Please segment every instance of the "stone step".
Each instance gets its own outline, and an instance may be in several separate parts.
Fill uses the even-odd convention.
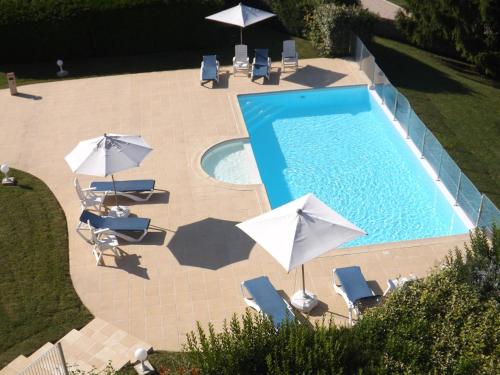
[[[142,347],[148,351],[152,349],[151,345],[115,326],[101,319],[95,318],[79,331],[74,329],[67,333],[60,341],[69,371],[75,371],[88,372],[95,369],[102,370],[110,363],[115,370],[119,370],[130,361],[135,363],[134,353],[137,348]],[[0,371],[0,375],[14,375],[21,371],[34,361],[38,359],[49,350],[55,346],[51,343],[47,343],[29,357],[19,356],[5,368]]]
[[[7,365],[6,369],[10,369],[6,371],[13,371],[17,374],[23,370],[32,363],[28,358],[23,355],[20,355]]]

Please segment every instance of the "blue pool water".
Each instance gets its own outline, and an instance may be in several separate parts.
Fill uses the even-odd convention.
[[[366,85],[332,89],[321,89],[250,95],[242,95],[238,97],[259,171],[272,207],[277,207],[310,192],[343,216],[367,232],[367,236],[351,242],[349,246],[434,237],[468,232],[467,228],[431,178],[370,94]]]

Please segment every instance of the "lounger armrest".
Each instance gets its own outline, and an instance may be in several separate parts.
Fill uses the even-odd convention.
[[[94,231],[95,234],[97,235],[110,231],[110,229],[108,228],[102,228],[104,229],[99,229]]]
[[[234,56],[232,60],[233,61],[233,65],[234,65],[236,60],[236,56]]]
[[[94,187],[91,187],[82,189],[80,190],[84,192],[89,191],[94,191],[97,189]]]

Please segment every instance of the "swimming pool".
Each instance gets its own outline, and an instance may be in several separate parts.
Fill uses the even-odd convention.
[[[351,242],[349,246],[426,238],[464,233],[469,229],[425,169],[365,86],[306,90],[237,96],[242,111],[261,178],[265,186],[271,206],[275,208],[307,193],[311,192],[330,207],[367,232],[367,236]]]

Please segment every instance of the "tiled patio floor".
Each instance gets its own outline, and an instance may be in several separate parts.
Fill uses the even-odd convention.
[[[186,333],[195,327],[195,321],[212,322],[219,328],[223,319],[244,311],[245,307],[240,295],[239,286],[242,280],[264,274],[268,275],[275,286],[290,297],[300,282],[300,275],[294,271],[288,274],[265,252],[235,227],[237,223],[270,209],[263,187],[230,187],[208,178],[199,168],[199,159],[205,149],[219,141],[246,135],[234,94],[267,91],[368,83],[353,62],[337,59],[302,60],[302,69],[297,73],[281,73],[276,67],[269,84],[252,83],[246,78],[222,74],[221,83],[216,90],[199,86],[199,70],[182,70],[55,82],[21,87],[19,92],[42,97],[38,100],[10,96],[7,90],[0,90],[0,161],[34,174],[44,180],[59,200],[68,218],[71,273],[74,285],[83,302],[93,314],[153,344],[156,349],[179,349]],[[112,257],[105,257],[106,266],[96,267],[90,246],[77,235],[74,229],[79,213],[79,204],[72,185],[73,177],[63,158],[80,140],[106,133],[141,134],[154,149],[140,168],[119,174],[116,178],[155,178],[160,191],[145,205],[123,200],[137,216],[151,217],[154,228],[141,244],[124,244],[121,248],[127,255],[115,261]],[[322,303],[314,315],[331,314],[341,323],[348,312],[341,298],[335,295],[331,283],[331,268],[359,264],[366,277],[383,290],[387,278],[411,273],[422,276],[455,245],[461,246],[466,236],[460,236],[332,252],[306,265],[307,288],[317,293]],[[81,176],[80,182],[86,184],[92,178]]]

